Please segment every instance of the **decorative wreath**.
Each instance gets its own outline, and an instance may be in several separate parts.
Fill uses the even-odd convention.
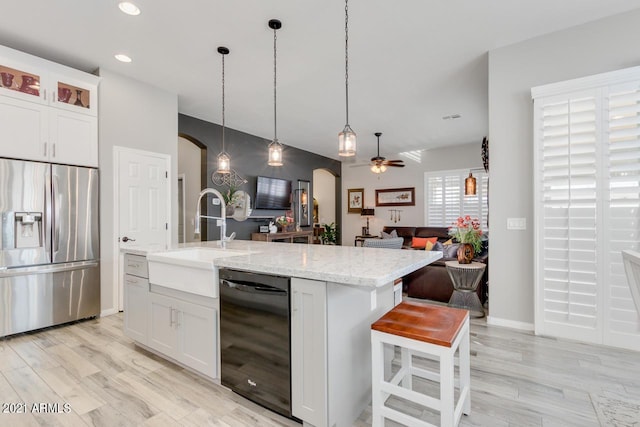
[[[482,143],[482,147],[481,154],[483,165],[485,172],[489,173],[489,141],[487,137],[484,137]]]

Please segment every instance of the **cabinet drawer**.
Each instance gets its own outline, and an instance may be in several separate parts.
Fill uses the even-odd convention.
[[[135,276],[130,274],[125,274],[125,286],[128,285],[136,286],[141,288],[145,288],[148,292],[149,286],[149,282],[147,278]]]
[[[145,256],[135,255],[129,254],[125,254],[124,261],[124,268],[125,274],[128,274],[144,278],[148,278],[148,266],[147,261]]]

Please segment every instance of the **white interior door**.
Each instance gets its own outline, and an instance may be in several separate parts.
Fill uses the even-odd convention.
[[[119,248],[125,248],[129,246],[152,246],[169,247],[171,238],[169,223],[171,209],[170,202],[170,186],[169,179],[170,157],[165,154],[115,147],[116,172],[115,201],[114,211],[117,217],[116,229],[119,242]],[[121,310],[123,298],[122,268],[119,268],[118,276],[119,280],[119,305]],[[122,262],[122,256],[116,258]]]
[[[167,245],[169,241],[168,225],[169,207],[169,189],[168,180],[169,158],[162,154],[132,150],[120,150],[119,155],[119,183],[118,187],[119,199],[119,229],[120,247],[125,247],[129,245]]]

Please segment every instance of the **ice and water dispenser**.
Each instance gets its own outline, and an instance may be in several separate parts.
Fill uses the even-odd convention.
[[[43,216],[42,212],[3,212],[2,217],[2,249],[19,249],[38,248],[44,246],[43,235],[44,237]]]

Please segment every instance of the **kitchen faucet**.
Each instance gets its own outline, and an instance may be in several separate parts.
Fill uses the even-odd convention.
[[[200,235],[200,219],[202,218],[219,220],[220,231],[221,237],[220,236],[221,245],[224,249],[226,246],[226,241],[231,239],[226,236],[226,204],[221,193],[217,190],[212,188],[204,188],[199,194],[196,207],[195,224],[194,235]],[[220,200],[221,210],[220,217],[201,215],[200,212],[200,204],[203,197],[208,194],[213,194]]]

